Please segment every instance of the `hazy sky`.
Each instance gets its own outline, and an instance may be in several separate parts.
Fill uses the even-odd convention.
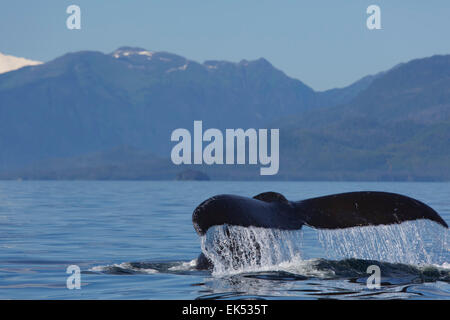
[[[345,86],[363,76],[387,69],[398,63],[435,54],[450,54],[450,0],[444,0],[312,0],[308,1],[296,0],[265,1],[261,0],[126,0],[45,0],[33,1],[15,0],[2,2],[0,12],[0,52],[42,61],[48,61],[69,51],[94,50],[110,52],[122,45],[137,46],[151,50],[172,52],[200,62],[212,59],[235,61],[263,57],[290,76],[297,78],[317,90]],[[81,30],[70,30],[66,28],[67,8],[71,3],[81,6]],[[372,4],[380,5],[382,30],[368,30],[366,26],[367,7]]]

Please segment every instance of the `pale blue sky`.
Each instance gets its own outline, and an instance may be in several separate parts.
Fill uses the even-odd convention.
[[[48,61],[69,51],[94,50],[110,52],[122,45],[138,46],[151,50],[169,51],[200,62],[212,59],[235,61],[263,57],[290,76],[297,78],[317,90],[345,86],[363,76],[387,69],[398,63],[435,54],[450,54],[450,0],[370,0],[283,0],[274,1],[256,0],[162,0],[157,1],[141,0],[45,0],[33,1],[15,0],[2,2],[0,9],[0,52],[44,61]],[[66,9],[69,4],[78,4],[82,11],[82,30],[67,30],[65,22],[67,18]],[[382,30],[369,31],[366,27],[366,7],[374,3],[381,7]]]

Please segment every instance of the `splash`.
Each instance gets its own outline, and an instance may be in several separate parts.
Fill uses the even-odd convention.
[[[118,264],[106,265],[95,266],[89,269],[88,271],[92,272],[96,272],[110,274],[153,274],[158,272],[158,271],[152,268],[144,268],[137,266],[136,266],[132,263],[126,262]]]
[[[285,263],[294,260],[301,260],[300,254],[302,245],[302,232],[297,230],[293,231],[252,227],[231,226],[225,225],[211,227],[206,234],[201,239],[202,252],[213,262],[214,267],[213,274],[224,274],[254,271],[270,270],[284,262]]]
[[[439,265],[448,262],[450,257],[450,251],[447,239],[448,237],[448,230],[443,228],[435,223],[427,220],[419,220],[405,222],[401,224],[359,227],[333,230],[318,230],[318,239],[325,248],[327,254],[327,258],[334,259],[352,258],[418,265],[428,265],[432,264]]]
[[[87,272],[124,275],[122,274],[155,274],[160,273],[183,274],[189,274],[197,271],[196,266],[196,259],[188,261],[173,261],[169,262],[165,261],[161,262],[153,262],[149,261],[137,262],[123,262],[119,264],[101,265],[90,268]]]
[[[441,266],[447,264],[450,259],[450,251],[448,243],[448,230],[430,221],[424,220],[418,220],[395,225],[368,226],[333,230],[317,230],[319,242],[325,250],[325,259],[358,259],[414,265],[430,265]],[[239,273],[269,271],[290,271],[300,268],[302,272],[310,268],[312,263],[308,263],[302,253],[304,249],[303,236],[303,230],[286,230],[223,225],[211,227],[201,239],[202,252],[213,262],[214,267],[213,274],[219,276]]]

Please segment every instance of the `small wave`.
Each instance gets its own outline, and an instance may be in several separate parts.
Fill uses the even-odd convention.
[[[95,266],[89,269],[89,273],[90,272],[109,274],[145,274],[168,273],[175,273],[180,274],[187,273],[200,272],[196,269],[197,261],[198,260],[195,259],[188,261],[160,262],[125,262],[118,264],[105,265]]]
[[[295,281],[312,279],[329,280],[347,279],[356,282],[363,282],[371,275],[367,273],[367,268],[372,265],[380,266],[382,284],[394,284],[421,283],[442,281],[450,284],[450,267],[448,263],[440,265],[428,265],[418,266],[399,263],[382,262],[373,260],[353,259],[336,260],[318,259],[303,260],[298,257],[289,261],[282,262],[276,265],[259,266],[242,270],[234,270],[213,275],[218,278],[239,277],[268,280]],[[117,264],[94,266],[88,272],[118,275],[153,274],[161,273],[178,274],[210,274],[205,271],[196,270],[196,259],[188,261],[164,262],[126,262]]]
[[[182,262],[171,267],[170,266],[168,270],[173,271],[187,271],[196,270],[197,264],[197,259],[194,259],[188,262]]]
[[[88,271],[95,272],[96,272],[108,274],[151,274],[158,273],[158,270],[151,268],[146,268],[136,267],[133,263],[125,262],[124,263],[108,265],[98,266],[93,267]]]

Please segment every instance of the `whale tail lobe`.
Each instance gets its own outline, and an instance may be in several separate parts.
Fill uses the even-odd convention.
[[[422,219],[428,219],[448,228],[447,223],[441,218],[437,212],[427,205],[415,199],[395,193],[377,192],[349,192],[308,199],[301,201],[295,203],[296,212],[304,217],[305,224],[315,228],[324,229],[337,229],[361,226],[397,224],[407,221]]]

